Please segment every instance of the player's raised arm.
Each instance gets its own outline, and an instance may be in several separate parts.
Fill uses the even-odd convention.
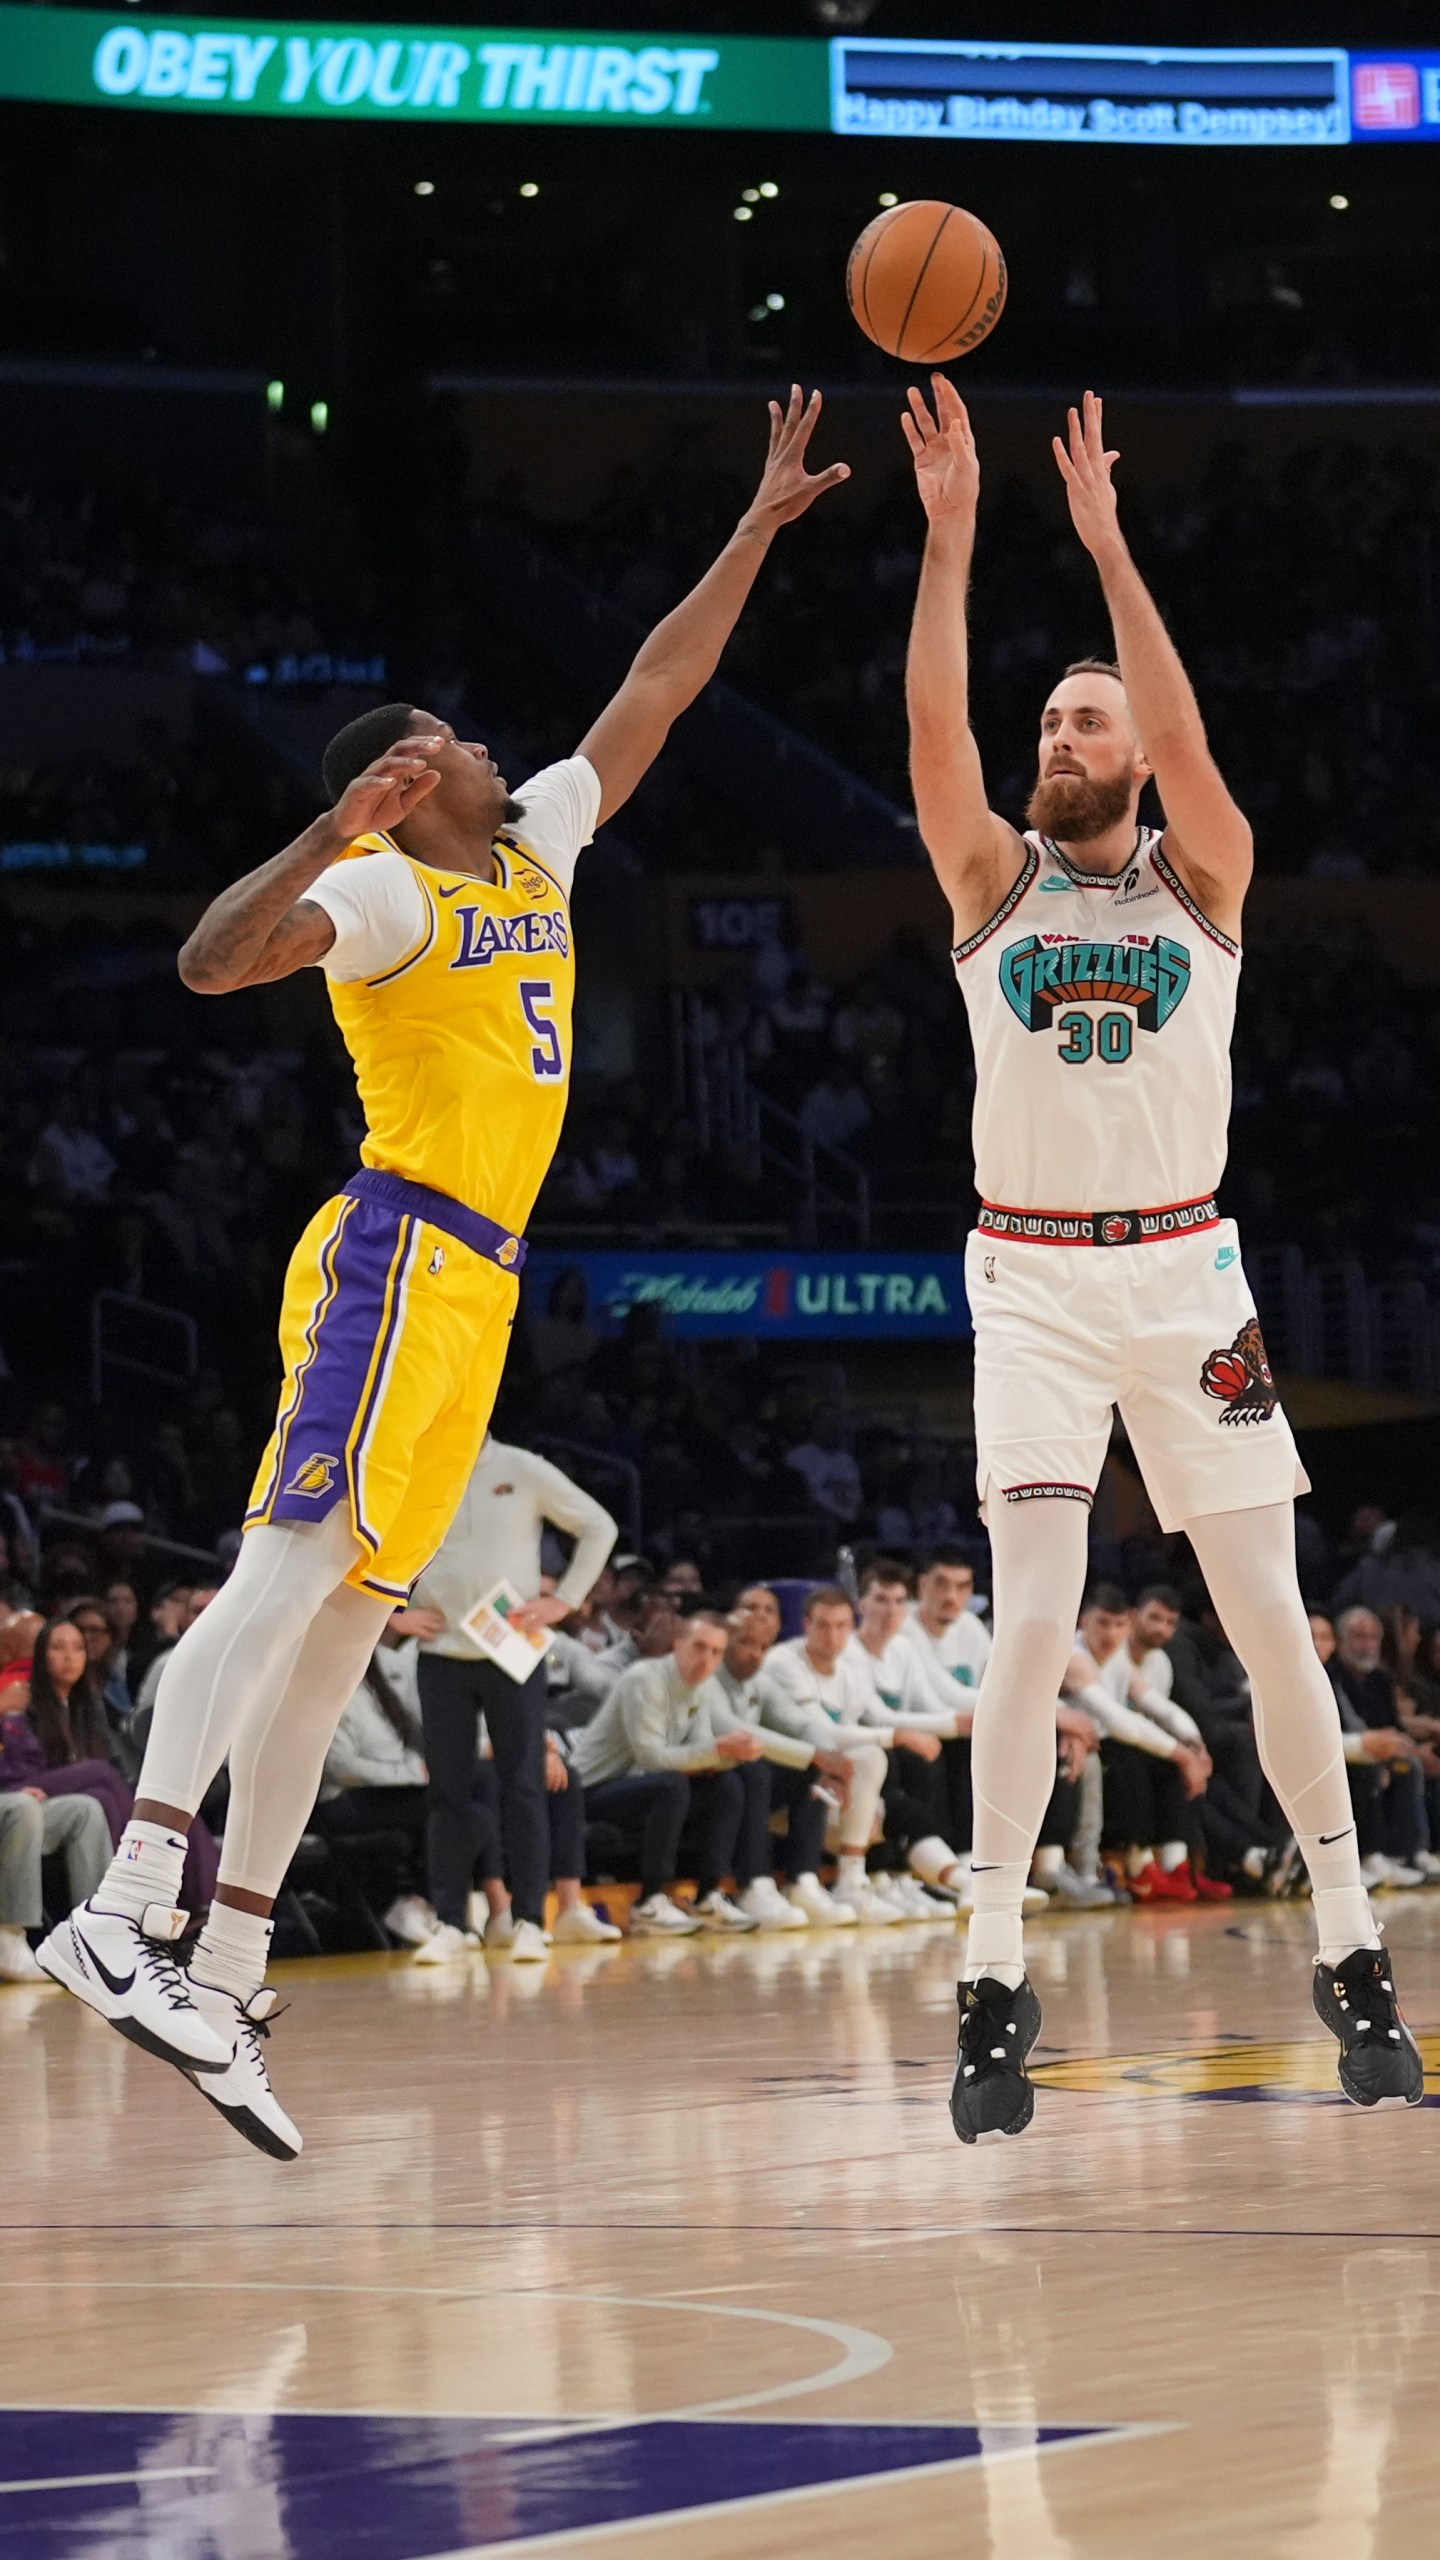
[[[962,941],[992,915],[1017,874],[1023,855],[1017,833],[989,810],[978,749],[969,722],[967,599],[979,489],[978,458],[967,413],[948,377],[933,374],[935,417],[913,387],[901,422],[915,465],[917,487],[927,518],[927,535],[907,657],[906,689],[912,781],[921,836],[954,910],[957,936]]]
[[[319,961],[335,941],[335,925],[324,908],[303,894],[357,837],[398,826],[438,784],[442,776],[424,758],[443,744],[439,735],[404,739],[359,775],[338,800],[278,855],[222,892],[208,907],[178,956],[179,975],[190,990],[214,995],[281,979]]]
[[[1082,414],[1069,410],[1067,438],[1052,440],[1077,532],[1096,563],[1113,628],[1117,656],[1136,729],[1165,807],[1167,852],[1206,914],[1226,931],[1238,936],[1242,903],[1254,864],[1250,827],[1231,795],[1210,752],[1197,700],[1164,622],[1131,556],[1120,526],[1112,472],[1119,453],[1105,450],[1101,399],[1086,391]]]
[[[813,475],[805,469],[805,456],[823,406],[818,390],[805,402],[797,384],[785,409],[771,401],[769,451],[756,494],[721,554],[690,594],[659,623],[639,651],[621,688],[581,742],[578,752],[590,762],[601,782],[600,823],[614,814],[630,796],[659,753],[674,721],[691,705],[714,674],[776,531],[806,512],[818,496],[848,479],[849,467],[841,462]]]

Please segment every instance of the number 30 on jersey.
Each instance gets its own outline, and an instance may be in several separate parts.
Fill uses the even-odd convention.
[[[1104,1013],[1097,1021],[1087,1013],[1071,1010],[1059,1017],[1057,1029],[1065,1036],[1057,1053],[1064,1064],[1083,1065],[1096,1056],[1102,1063],[1117,1064],[1128,1060],[1132,1051],[1133,1023],[1129,1013],[1116,1011]]]

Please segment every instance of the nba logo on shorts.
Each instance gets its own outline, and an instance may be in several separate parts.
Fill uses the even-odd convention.
[[[284,1494],[317,1498],[331,1490],[339,1460],[331,1455],[318,1453],[302,1461],[284,1488]]]

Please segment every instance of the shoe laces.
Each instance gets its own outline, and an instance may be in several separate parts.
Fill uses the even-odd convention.
[[[139,1940],[136,1952],[138,1965],[143,1970],[170,2010],[179,2011],[193,2008],[187,1981],[174,1958],[161,1947],[137,1932]]]
[[[1403,2041],[1392,1977],[1386,1969],[1386,1960],[1382,1953],[1372,1952],[1363,1978],[1346,1983],[1344,1967],[1332,1972],[1332,1988],[1337,2002],[1347,2014],[1353,2032],[1391,2041]],[[1361,2000],[1375,2015],[1359,2015],[1355,2004]]]
[[[1018,2066],[1015,2045],[1005,2040],[1017,2038],[1017,2022],[1000,2018],[992,2004],[981,1995],[975,1985],[967,1984],[963,1988],[959,2041],[962,2076],[967,2079],[982,2076],[994,2064]]]

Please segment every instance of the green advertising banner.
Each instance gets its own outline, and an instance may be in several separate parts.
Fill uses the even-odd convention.
[[[9,99],[275,116],[653,126],[828,129],[831,119],[826,46],[802,39],[670,38],[509,30],[155,17],[0,5],[0,95]]]

